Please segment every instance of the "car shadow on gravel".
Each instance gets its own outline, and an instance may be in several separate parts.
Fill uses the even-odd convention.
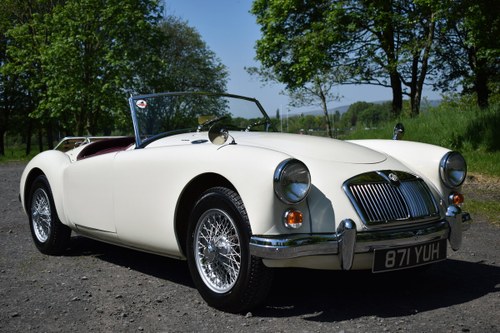
[[[71,240],[70,249],[63,255],[68,257],[75,256],[91,256],[107,262],[134,270],[150,276],[169,281],[189,287],[195,288],[190,276],[188,267],[186,261],[177,260],[153,254],[146,253],[101,242],[80,236],[73,236]]]
[[[307,320],[322,322],[330,322],[354,319],[367,316],[387,317],[401,317],[464,303],[480,298],[489,293],[499,292],[500,288],[500,267],[483,264],[448,259],[425,270],[407,271],[379,274],[368,272],[354,272],[316,271],[296,269],[284,269],[277,272],[272,290],[265,307],[252,314],[265,317],[278,317],[301,316]]]
[[[472,301],[490,293],[498,292],[500,288],[500,267],[484,264],[449,259],[433,265],[425,270],[407,271],[379,274],[355,271],[348,272],[336,271],[323,271],[289,268],[276,270],[272,289],[264,305],[252,311],[254,317],[285,317],[300,316],[306,320],[321,322],[333,322],[353,319],[369,316],[386,317],[402,317]],[[78,236],[72,238],[71,246],[64,256],[89,256],[151,276],[195,289],[186,262],[106,244],[83,237]]]

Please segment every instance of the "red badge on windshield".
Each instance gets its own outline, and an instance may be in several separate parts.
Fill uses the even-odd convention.
[[[139,108],[143,109],[147,107],[147,102],[144,100],[139,100],[136,102],[136,106]]]

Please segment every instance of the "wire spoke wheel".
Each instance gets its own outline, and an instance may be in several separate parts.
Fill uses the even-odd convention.
[[[46,192],[43,188],[39,188],[34,192],[31,207],[31,213],[33,228],[36,237],[41,243],[45,243],[48,239],[51,233],[52,217],[50,203],[49,198]]]
[[[221,310],[235,313],[246,311],[261,304],[265,299],[270,289],[272,280],[272,271],[263,265],[261,258],[253,257],[250,253],[249,242],[251,235],[251,228],[246,211],[240,196],[234,190],[223,187],[214,187],[205,191],[196,202],[190,215],[187,233],[186,244],[188,265],[193,281],[201,295],[209,305]]]
[[[241,267],[241,254],[240,241],[235,224],[231,217],[224,212],[218,209],[211,209],[204,213],[200,218],[194,235],[195,257],[198,271],[206,284],[211,290],[217,293],[224,293],[229,291],[235,284],[239,275]]]
[[[61,223],[58,217],[50,185],[47,179],[44,175],[39,175],[32,183],[28,198],[27,208],[29,212],[31,234],[35,244],[42,253],[55,255],[60,254],[64,251],[69,243],[71,233],[71,229],[67,226]]]

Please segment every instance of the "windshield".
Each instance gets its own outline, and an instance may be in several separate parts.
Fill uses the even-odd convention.
[[[258,101],[254,99],[235,95],[191,92],[193,93],[163,93],[130,97],[129,101],[134,125],[137,147],[142,147],[158,138],[189,131],[205,131],[214,123],[219,122],[225,125],[229,129],[243,131],[269,131],[272,127],[270,119]]]

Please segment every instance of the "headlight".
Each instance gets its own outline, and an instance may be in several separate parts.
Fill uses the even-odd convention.
[[[309,171],[305,165],[305,164],[295,159],[288,159],[279,164],[275,171],[274,178],[274,190],[279,199],[285,203],[290,204],[295,204],[300,202],[306,198],[309,192],[311,185],[311,179]]]
[[[440,163],[440,176],[445,185],[452,188],[460,186],[464,181],[466,177],[467,172],[467,168],[465,160],[461,154],[457,152],[452,152],[445,154]]]

